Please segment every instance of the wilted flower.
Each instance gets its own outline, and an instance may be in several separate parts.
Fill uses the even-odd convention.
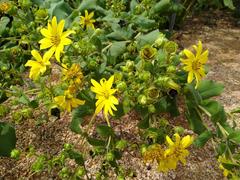
[[[155,58],[157,51],[157,49],[152,47],[153,46],[147,45],[146,45],[141,49],[140,53],[140,57],[145,60],[151,60]]]

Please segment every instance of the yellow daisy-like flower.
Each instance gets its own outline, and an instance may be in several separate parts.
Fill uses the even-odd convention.
[[[188,58],[184,59],[181,59],[181,62],[185,65],[182,69],[188,72],[188,77],[187,82],[190,83],[194,80],[194,76],[196,80],[196,84],[195,88],[197,88],[201,79],[204,77],[205,77],[205,73],[204,66],[206,63],[208,59],[208,50],[207,50],[203,52],[202,44],[201,41],[199,41],[197,46],[195,45],[192,47],[195,49],[196,53],[196,55],[195,55],[190,51],[186,49],[183,50],[183,52],[186,56]]]
[[[68,110],[66,111],[71,112],[71,109],[74,108],[79,107],[77,106],[82,105],[86,102],[83,100],[79,100],[81,99],[74,98],[70,91],[71,90],[67,90],[65,91],[63,96],[58,96],[54,98],[54,100],[58,106],[62,108],[63,109]]]
[[[219,164],[220,162],[219,167],[219,169],[223,170],[223,174],[226,178],[229,174],[232,174],[232,172],[224,167],[222,163],[229,163],[229,161],[225,156],[224,154],[223,156],[219,156],[218,159]]]
[[[97,21],[91,18],[94,16],[94,12],[91,12],[89,15],[88,12],[89,11],[85,10],[85,16],[80,16],[80,24],[84,29],[84,27],[89,28],[95,29],[94,25],[94,21],[95,22]]]
[[[47,30],[46,28],[41,29],[41,33],[45,38],[42,39],[38,42],[42,45],[40,45],[40,49],[45,49],[50,48],[50,50],[49,51],[52,56],[54,52],[55,54],[56,59],[60,62],[60,53],[63,53],[64,46],[69,45],[73,42],[68,38],[67,37],[71,34],[76,32],[72,30],[63,31],[65,23],[64,19],[63,21],[62,19],[58,24],[55,15],[52,19],[51,24],[49,21]]]
[[[72,64],[72,66],[68,69],[63,69],[63,80],[65,81],[69,81],[71,85],[72,84],[79,85],[79,87],[82,83],[83,75],[81,68],[79,64]]]
[[[39,51],[33,50],[31,52],[32,56],[36,59],[36,61],[32,60],[28,60],[26,64],[24,65],[30,67],[31,67],[29,77],[34,80],[38,78],[40,74],[42,74],[46,71],[47,67],[47,66],[51,65],[50,61],[49,60],[51,56],[49,53],[45,53],[42,59],[41,55],[37,52]]]
[[[6,13],[11,7],[11,4],[8,2],[0,2],[0,12]]]
[[[110,76],[109,80],[104,79],[104,78],[100,80],[100,83],[92,79],[91,80],[92,85],[91,90],[92,92],[96,93],[96,100],[97,98],[95,114],[98,114],[103,108],[104,110],[104,114],[105,118],[107,118],[109,114],[113,116],[113,112],[112,109],[116,111],[117,110],[115,106],[116,105],[119,103],[117,98],[112,95],[118,90],[116,89],[111,89],[114,81],[114,76]]]
[[[174,169],[175,169],[178,161],[180,160],[184,165],[186,164],[186,160],[185,158],[189,155],[189,151],[185,149],[188,147],[192,144],[194,138],[188,135],[184,137],[183,136],[182,140],[178,133],[174,133],[175,141],[174,143],[169,136],[166,136],[166,141],[169,147],[165,151],[164,153],[165,157],[171,157],[169,158],[173,160],[170,160],[168,165]]]

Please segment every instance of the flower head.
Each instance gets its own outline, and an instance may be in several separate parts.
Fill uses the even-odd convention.
[[[226,178],[229,174],[232,174],[232,172],[224,167],[223,164],[225,163],[229,163],[229,161],[232,162],[226,158],[224,154],[223,156],[219,156],[218,159],[219,164],[220,162],[219,167],[219,169],[223,170],[223,174]]]
[[[192,144],[194,138],[188,135],[184,137],[183,136],[182,140],[178,133],[175,133],[174,135],[175,139],[175,143],[169,136],[166,136],[166,141],[168,145],[168,149],[166,149],[164,154],[166,158],[167,157],[171,157],[172,160],[173,158],[172,165],[174,167],[176,167],[177,163],[179,160],[184,164],[186,164],[186,160],[185,158],[189,155],[189,151],[185,149],[188,147]]]
[[[6,2],[2,1],[4,2],[0,2],[0,12],[7,13],[8,11],[11,7],[11,6],[10,2]]]
[[[89,11],[85,10],[85,16],[80,16],[80,24],[84,29],[84,27],[89,28],[95,29],[94,26],[94,24],[93,23],[97,21],[91,18],[94,16],[94,12],[91,12],[89,15],[88,12]]]
[[[92,79],[91,80],[92,85],[91,90],[92,92],[96,93],[96,100],[97,98],[95,114],[99,113],[103,108],[104,110],[104,116],[107,117],[109,113],[110,114],[113,115],[113,113],[112,109],[116,111],[117,110],[115,106],[116,105],[119,103],[117,98],[112,95],[118,90],[116,89],[112,89],[112,85],[114,80],[114,76],[111,76],[108,80],[104,79],[104,78],[100,80],[100,83],[99,83]]]
[[[198,43],[198,46],[194,45],[193,48],[195,49],[196,53],[196,55],[195,55],[190,51],[186,49],[183,51],[187,58],[185,59],[181,59],[181,62],[185,65],[182,69],[188,72],[188,77],[187,82],[190,83],[193,81],[193,80],[195,76],[196,82],[196,89],[198,86],[200,81],[205,75],[204,65],[205,65],[208,59],[208,50],[207,50],[203,52],[201,40]]]
[[[67,68],[63,70],[63,80],[65,81],[69,81],[70,84],[77,86],[81,85],[83,77],[83,74],[81,68],[79,64],[72,64],[72,65],[68,70]]]
[[[58,24],[55,15],[52,19],[51,24],[49,21],[47,30],[46,28],[41,29],[41,33],[45,38],[42,39],[38,42],[42,45],[40,45],[40,49],[45,49],[50,48],[49,52],[50,52],[51,56],[54,52],[55,54],[56,60],[60,62],[60,53],[63,53],[64,46],[67,45],[71,44],[73,42],[68,38],[67,38],[70,34],[75,33],[73,30],[68,30],[63,32],[65,21],[63,20],[61,20]]]
[[[141,49],[140,53],[140,57],[145,60],[150,60],[154,59],[157,53],[157,49],[152,47],[153,46],[147,45],[146,45]]]
[[[65,91],[63,96],[58,96],[54,98],[54,100],[58,106],[62,108],[62,109],[66,109],[69,112],[71,112],[71,109],[80,106],[78,105],[82,105],[86,102],[83,100],[81,100],[73,97],[71,90],[72,89]]]
[[[31,51],[32,56],[36,59],[36,61],[34,60],[28,60],[26,64],[24,65],[27,66],[31,67],[30,73],[29,76],[30,78],[35,80],[36,79],[38,78],[40,74],[42,74],[46,71],[46,67],[50,65],[51,64],[49,60],[51,56],[49,53],[45,53],[42,58],[38,51],[34,50]]]

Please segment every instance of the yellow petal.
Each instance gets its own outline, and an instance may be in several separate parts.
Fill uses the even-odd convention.
[[[40,40],[39,43],[41,44],[40,47],[41,51],[43,49],[46,49],[52,46],[53,46],[53,44],[51,40],[47,38],[44,38]]]
[[[50,38],[51,37],[51,33],[48,29],[44,28],[40,30],[41,34],[47,38]]]
[[[40,54],[37,52],[39,51],[33,50],[32,49],[31,53],[34,58],[39,62],[42,62],[42,58]]]
[[[208,59],[208,54],[209,54],[208,50],[204,51],[199,57],[199,62],[203,63],[201,64],[206,64],[206,63]]]
[[[90,19],[94,16],[94,12],[91,12],[88,16],[89,20]]]
[[[188,74],[188,77],[187,82],[190,83],[193,81],[193,72],[191,70]]]
[[[192,144],[193,140],[194,139],[190,136],[188,135],[184,137],[183,137],[181,141],[181,144],[183,148],[187,148],[188,147]]]
[[[61,38],[65,38],[71,34],[75,34],[75,31],[71,30],[66,30],[68,31],[63,32],[61,36]]]
[[[57,19],[55,15],[52,19],[52,30],[53,34],[57,34]]]
[[[60,37],[62,35],[65,23],[65,21],[63,20],[61,20],[58,25],[57,28],[57,32],[59,35]]]
[[[166,142],[167,142],[169,146],[173,146],[174,144],[174,143],[168,135],[166,137]]]
[[[183,50],[183,51],[185,55],[186,55],[188,59],[195,59],[195,58],[194,54],[190,51],[186,49]]]
[[[178,133],[175,133],[174,135],[176,144],[179,144],[181,140],[181,139]]]
[[[106,87],[107,89],[111,89],[112,85],[114,81],[114,75],[112,75],[106,83]]]
[[[101,101],[103,102],[99,103],[98,104],[96,107],[95,114],[98,114],[103,108],[105,104],[104,102],[106,101]]]
[[[64,45],[68,45],[72,44],[72,41],[71,40],[67,38],[63,38],[61,41],[62,44]]]

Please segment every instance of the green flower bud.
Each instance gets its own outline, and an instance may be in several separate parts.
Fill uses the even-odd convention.
[[[79,167],[76,172],[75,175],[78,177],[83,177],[81,176],[85,175],[85,173],[86,173],[84,168],[83,167]]]
[[[71,150],[72,149],[72,145],[67,143],[65,143],[64,146],[64,150],[67,151]]]
[[[124,176],[122,175],[118,175],[117,178],[117,180],[125,180]]]
[[[106,160],[109,161],[114,161],[115,157],[115,156],[112,152],[108,152],[106,155]]]
[[[139,74],[139,79],[143,81],[149,81],[151,76],[151,73],[148,71],[144,71]]]
[[[60,172],[59,175],[61,178],[65,178],[69,177],[69,169],[67,167],[63,167]]]
[[[9,67],[5,64],[4,63],[1,67],[1,71],[4,72],[5,72],[9,70]]]
[[[144,92],[147,97],[147,98],[152,99],[157,99],[160,95],[160,90],[154,86],[152,86],[150,87],[144,91]]]
[[[4,117],[8,112],[9,114],[10,108],[9,107],[2,105],[0,105],[0,117]]]
[[[118,73],[114,73],[114,80],[116,83],[122,80],[123,76],[124,75],[120,72],[116,72]]]
[[[23,118],[28,119],[33,117],[33,113],[31,108],[25,108],[27,109],[23,109],[21,112],[21,115],[22,113]]]
[[[23,119],[22,113],[17,111],[12,114],[12,119],[17,123],[21,122]]]
[[[89,66],[87,67],[91,70],[96,70],[96,69],[98,65],[96,61],[96,60],[91,59],[87,66]]]
[[[125,82],[123,80],[121,83],[120,81],[117,85],[117,88],[118,90],[123,92],[124,91],[126,90],[127,86]]]
[[[167,73],[176,73],[176,66],[170,65],[171,66],[167,67]]]
[[[11,151],[11,158],[18,159],[19,159],[21,153],[20,150],[14,149]]]
[[[137,45],[134,41],[133,43],[130,43],[127,47],[127,49],[131,54],[136,52],[137,50]]]
[[[147,97],[144,95],[139,95],[138,98],[138,103],[142,105],[146,105],[147,103]]]
[[[117,141],[116,144],[116,149],[123,150],[127,147],[127,141],[125,140],[119,140],[121,141]]]
[[[148,105],[148,112],[151,113],[155,113],[156,111],[156,109],[154,105],[153,104],[149,104],[151,105]]]
[[[184,133],[184,128],[180,126],[175,126],[174,128],[174,132],[180,134],[180,135]]]
[[[146,45],[141,49],[140,53],[140,57],[145,60],[150,60],[154,59],[157,53],[157,49],[152,47],[153,46],[147,45]]]
[[[134,70],[135,65],[134,61],[132,61],[128,60],[126,63],[126,67],[128,68],[128,72],[130,72]]]
[[[163,127],[164,127],[168,125],[169,125],[169,124],[168,120],[167,120],[163,118],[161,120],[160,118],[159,125]]]
[[[161,47],[167,40],[167,39],[164,34],[161,33],[155,42],[154,46],[155,45],[157,47]]]
[[[167,82],[171,79],[169,77],[165,76],[162,76],[158,77],[155,81],[156,86],[160,88],[164,88],[163,89],[167,87]]]
[[[177,51],[178,47],[178,46],[175,42],[171,41],[169,41],[165,43],[164,46],[164,50],[168,52],[169,54],[174,53]]]
[[[46,20],[48,17],[48,13],[47,9],[39,9],[39,10],[35,12],[35,17],[37,21],[42,20]]]

